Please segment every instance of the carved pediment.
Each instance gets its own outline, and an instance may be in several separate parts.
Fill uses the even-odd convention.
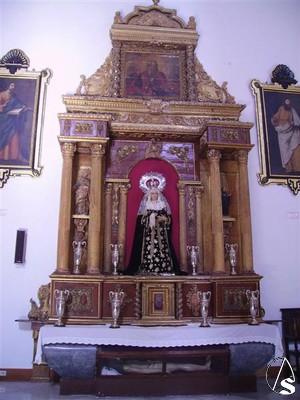
[[[82,74],[81,81],[76,91],[77,95],[120,98],[160,99],[166,101],[190,101],[234,104],[234,98],[227,91],[226,82],[219,86],[205,71],[194,52],[199,36],[196,30],[195,17],[190,17],[187,24],[177,16],[176,10],[164,8],[158,5],[159,0],[153,0],[153,5],[146,7],[135,6],[134,11],[123,18],[120,12],[116,12],[110,33],[113,46],[103,65],[98,68],[94,74],[87,79]],[[145,83],[145,76],[149,73],[147,68],[151,65],[156,67],[156,86],[152,91]],[[157,89],[159,79],[164,81],[164,87]]]
[[[133,12],[125,18],[124,22],[130,25],[150,26],[154,26],[168,28],[185,28],[186,26],[183,20],[176,16],[176,10],[165,9],[155,4],[152,6],[146,7],[142,7],[136,6]]]

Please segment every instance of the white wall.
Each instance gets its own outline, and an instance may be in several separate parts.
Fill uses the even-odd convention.
[[[81,74],[92,75],[103,62],[111,48],[109,32],[116,11],[121,11],[123,17],[132,11],[134,5],[151,5],[151,0],[132,1],[38,0],[1,0],[0,5],[0,57],[16,47],[22,49],[30,59],[30,69],[40,70],[48,66],[54,73],[48,89],[42,151],[43,172],[39,178],[10,178],[8,182],[0,191],[1,246],[0,285],[0,368],[30,368],[32,355],[32,333],[29,326],[17,323],[15,319],[26,317],[30,309],[30,297],[36,299],[39,286],[50,281],[48,276],[55,270],[61,170],[61,157],[57,139],[59,128],[57,114],[66,111],[60,98],[64,94],[73,94],[78,86]],[[208,74],[220,85],[227,80],[229,92],[235,97],[236,102],[247,106],[240,120],[255,123],[255,107],[250,85],[252,79],[270,82],[271,73],[277,64],[287,64],[300,82],[300,0],[218,0],[181,1],[161,0],[160,6],[177,9],[177,15],[187,22],[190,15],[195,16],[200,37],[197,49],[197,56]],[[261,285],[262,302],[268,319],[280,318],[279,308],[284,307],[300,306],[299,295],[300,288],[299,219],[288,219],[289,211],[299,213],[300,195],[296,196],[287,188],[274,185],[261,187],[258,183],[256,175],[260,170],[258,152],[256,124],[251,132],[251,140],[255,146],[249,156],[249,176],[253,230],[254,260],[256,272],[264,276]],[[16,231],[19,227],[28,229],[27,258],[25,266],[15,266],[14,259]]]

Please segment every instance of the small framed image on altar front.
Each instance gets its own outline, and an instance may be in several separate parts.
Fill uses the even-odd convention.
[[[264,84],[253,79],[251,86],[256,99],[257,123],[260,163],[261,163],[261,171],[258,175],[259,183],[265,185],[272,183],[286,185],[296,194],[300,191],[300,86],[291,85],[285,88],[281,85],[277,83],[271,84]]]
[[[149,98],[153,98],[169,100],[183,100],[186,92],[186,80],[183,76],[185,61],[185,52],[181,50],[153,50],[146,47],[142,50],[133,50],[125,49],[122,53],[121,72],[122,70],[121,89],[122,97]]]
[[[170,318],[174,317],[174,288],[173,284],[143,284],[143,317],[150,318]]]

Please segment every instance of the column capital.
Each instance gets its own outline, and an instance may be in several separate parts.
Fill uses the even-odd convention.
[[[207,152],[207,158],[209,162],[211,162],[220,161],[221,157],[221,151],[217,149],[208,149]]]
[[[120,192],[123,194],[127,194],[129,189],[130,189],[131,185],[130,183],[121,183],[120,186]]]
[[[241,150],[237,150],[236,155],[237,160],[239,163],[243,162],[247,163],[248,161],[248,151],[244,149],[239,149]]]
[[[177,184],[178,192],[179,190],[179,195],[181,196],[185,194],[185,190],[186,184],[182,182],[178,182]]]
[[[71,158],[73,158],[74,154],[76,150],[76,144],[74,143],[68,142],[64,142],[62,143],[61,144],[61,152],[64,159]]]
[[[92,143],[90,147],[92,158],[97,159],[102,159],[102,158],[105,153],[105,146],[102,145],[104,144],[96,143]]]

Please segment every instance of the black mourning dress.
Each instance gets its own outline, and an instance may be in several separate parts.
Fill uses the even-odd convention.
[[[137,217],[136,225],[130,262],[127,268],[123,273],[126,275],[143,274],[175,274],[179,275],[183,274],[180,270],[171,239],[172,216],[168,214],[165,208],[159,210],[155,210],[147,209],[143,214],[139,214]],[[167,221],[158,221],[157,216],[165,216]]]

